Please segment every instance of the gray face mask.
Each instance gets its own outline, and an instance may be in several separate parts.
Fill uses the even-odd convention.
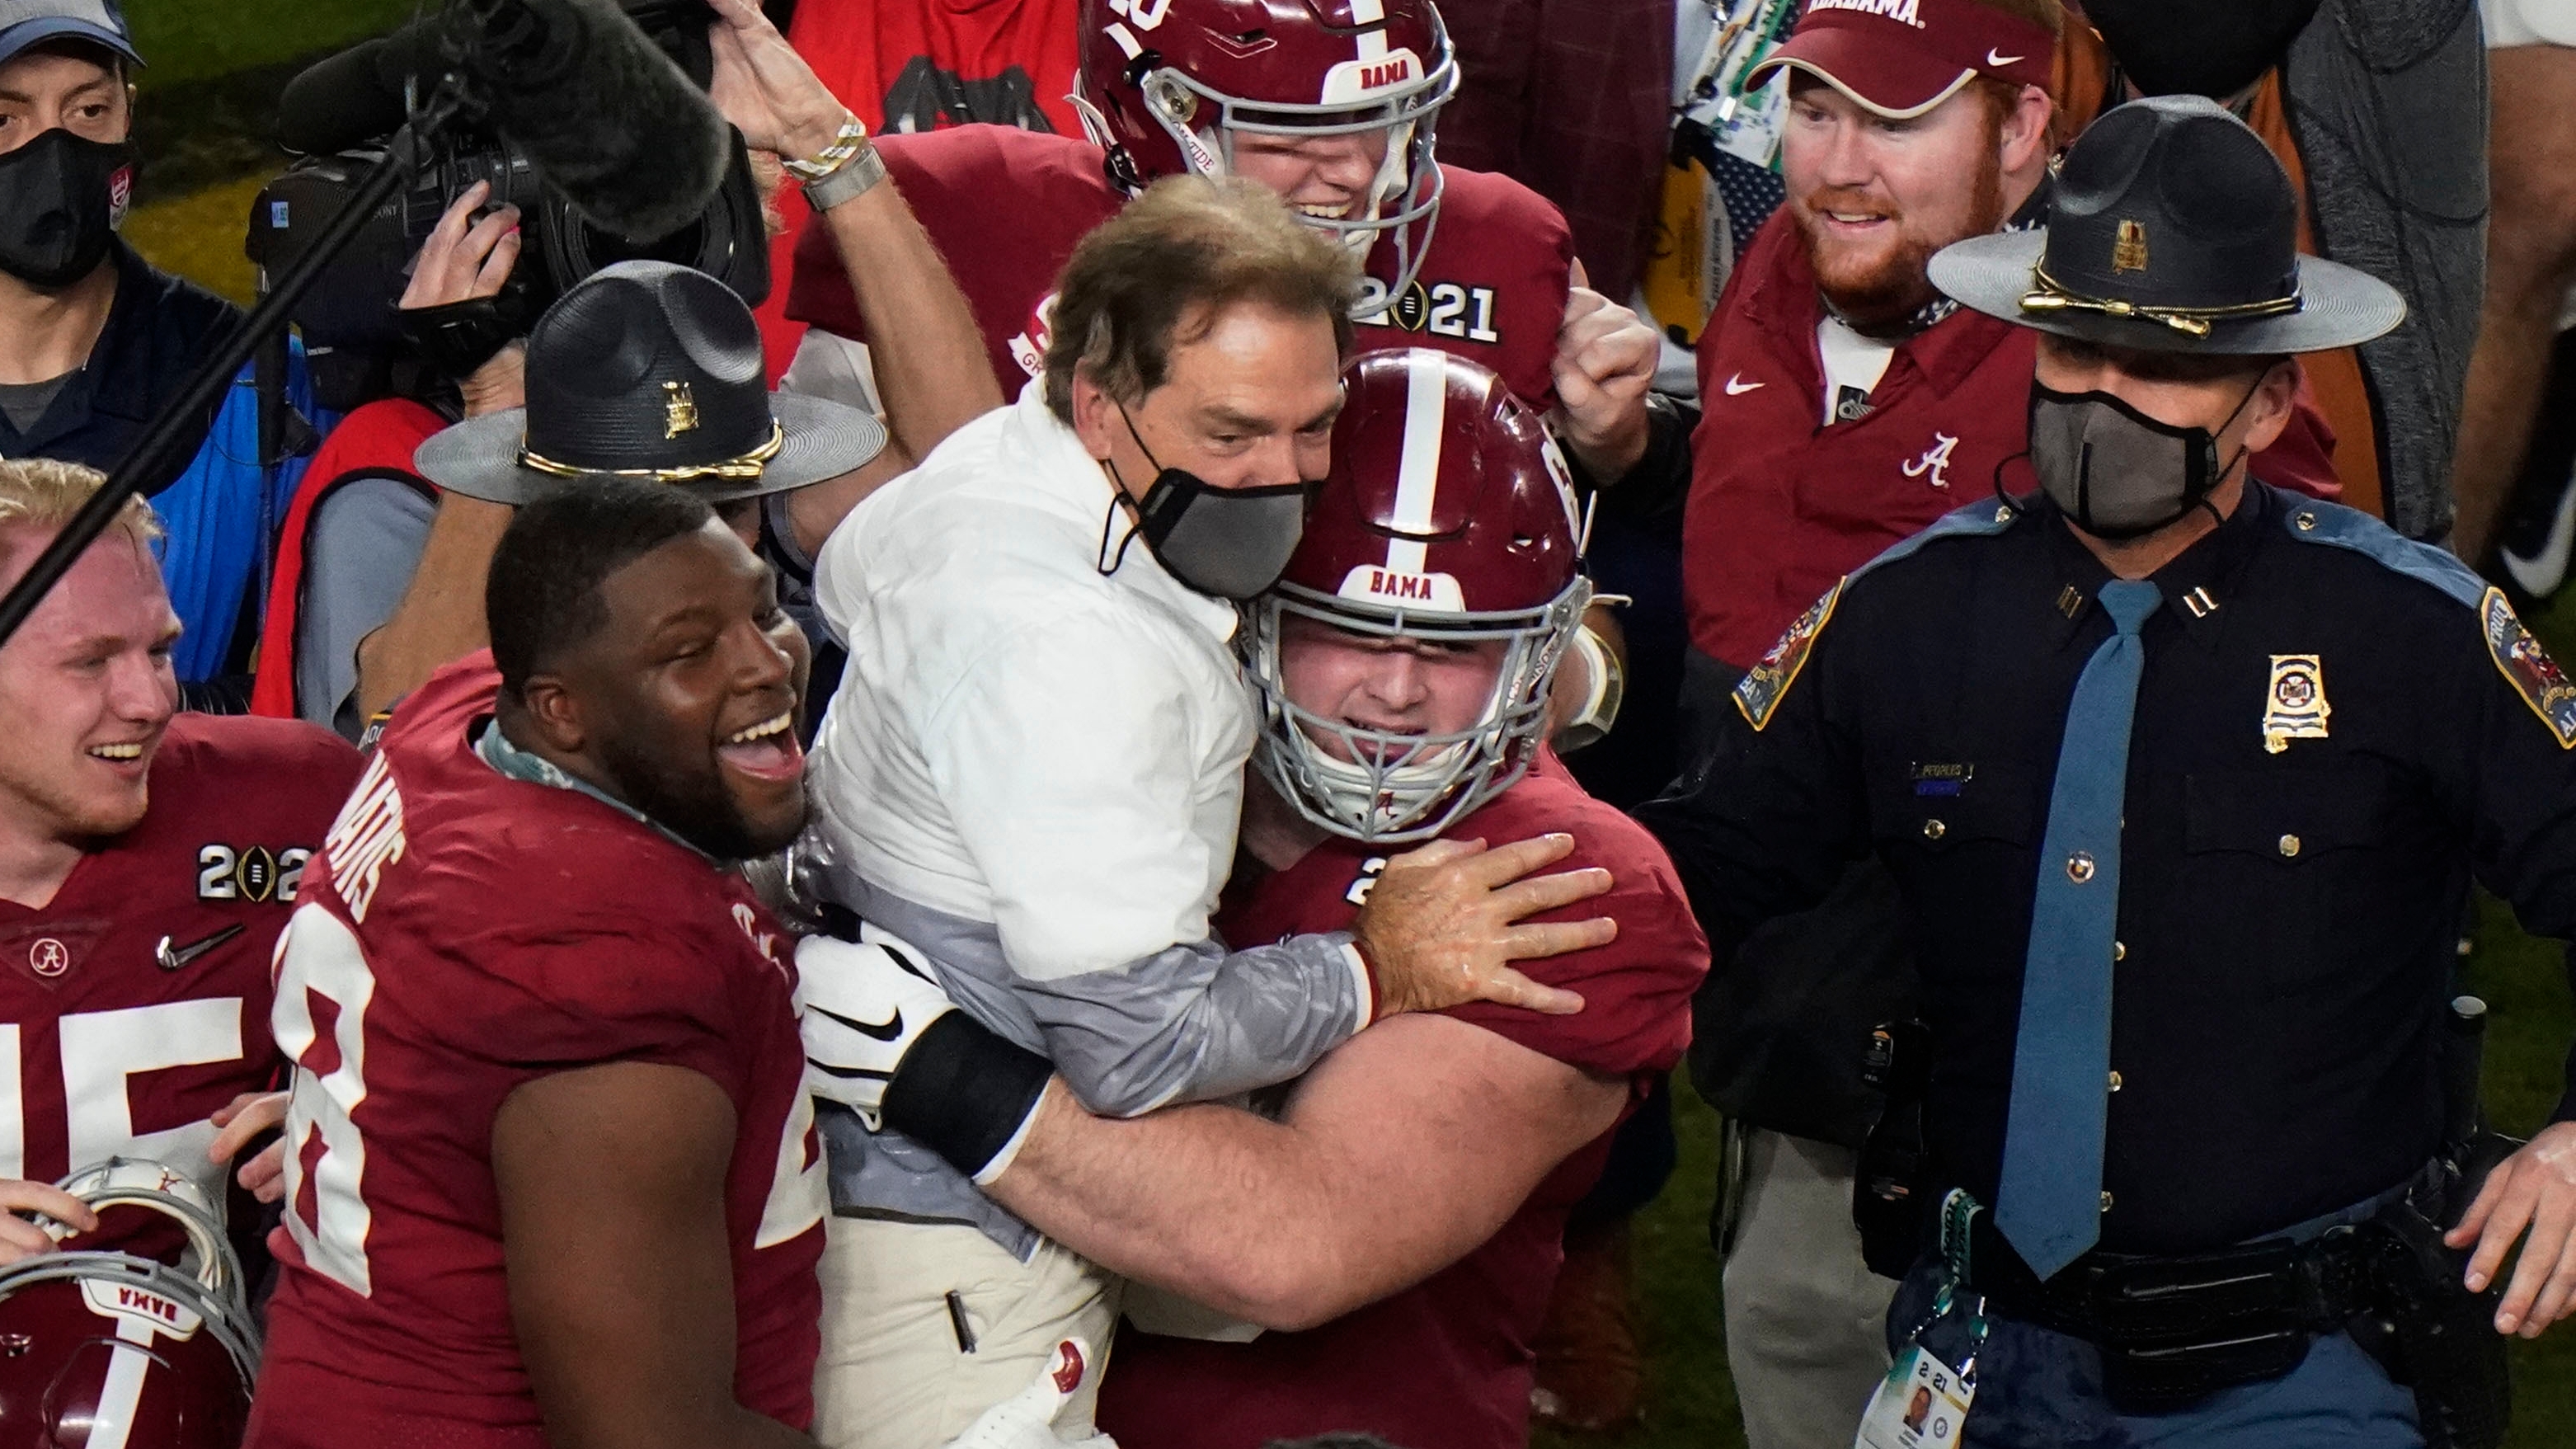
[[[1279,579],[1302,535],[1303,522],[1314,484],[1304,483],[1221,489],[1186,471],[1159,465],[1121,406],[1128,430],[1159,472],[1137,505],[1139,521],[1127,540],[1141,535],[1160,564],[1186,587],[1213,597],[1243,602],[1258,596]],[[1118,554],[1101,572],[1114,572],[1125,553],[1126,541],[1121,542]]]
[[[2176,522],[2206,498],[2245,452],[2219,463],[2216,435],[2202,428],[2164,424],[2107,392],[2061,393],[2034,383],[2029,404],[2029,457],[2043,490],[2083,532],[2112,541],[2139,538]],[[2221,426],[2223,433],[2260,387],[2259,380]]]

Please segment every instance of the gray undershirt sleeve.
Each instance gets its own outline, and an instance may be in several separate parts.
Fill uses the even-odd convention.
[[[1088,1107],[1104,1115],[1133,1116],[1173,1103],[1227,1097],[1294,1078],[1365,1025],[1371,1006],[1348,951],[1349,933],[1294,936],[1280,943],[1231,952],[1215,939],[1169,948],[1120,967],[1047,981],[1019,979],[1016,992],[1033,1013],[1058,1071]]]

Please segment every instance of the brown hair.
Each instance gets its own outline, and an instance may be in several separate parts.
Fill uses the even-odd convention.
[[[1078,370],[1119,400],[1132,403],[1165,383],[1172,349],[1202,336],[1225,308],[1252,301],[1293,316],[1328,316],[1340,350],[1347,354],[1353,338],[1349,312],[1359,298],[1359,263],[1338,240],[1301,222],[1277,194],[1249,180],[1176,176],[1159,181],[1078,244],[1059,279],[1043,373],[1046,403],[1061,421],[1072,422],[1072,381]]]

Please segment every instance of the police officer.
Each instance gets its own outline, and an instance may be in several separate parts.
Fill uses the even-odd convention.
[[[2357,344],[2396,325],[2404,305],[2375,279],[2295,253],[2296,193],[2255,134],[2205,99],[2144,100],[2109,112],[2071,148],[2047,230],[1966,240],[1935,257],[1933,281],[1963,304],[2041,331],[2030,409],[2031,494],[1961,509],[1833,587],[1736,689],[1736,718],[1675,790],[1639,811],[1673,854],[1723,965],[1753,925],[1821,898],[1847,861],[1875,851],[1911,907],[1930,1026],[1918,1256],[1888,1318],[1899,1367],[1865,1421],[1864,1442],[1897,1445],[1920,1386],[1968,1445],[2490,1443],[2502,1420],[2501,1333],[2532,1334],[2568,1313],[2576,1278],[2576,1097],[2475,1188],[2460,1176],[2440,1086],[2455,933],[2473,873],[2540,933],[2576,933],[2576,692],[2495,592],[2451,559],[2354,511],[2281,493],[2244,468],[2290,418],[2299,352]],[[2528,1230],[2509,1285],[2491,1281]]]

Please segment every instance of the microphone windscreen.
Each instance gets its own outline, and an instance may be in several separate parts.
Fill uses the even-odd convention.
[[[526,155],[534,169],[592,225],[632,240],[651,240],[673,233],[700,217],[724,181],[731,150],[729,128],[706,94],[610,0],[468,0],[457,8],[459,19],[472,27],[466,64],[482,78],[489,95],[488,123]]]
[[[390,133],[405,122],[404,98],[399,78],[386,85],[383,64],[392,37],[377,37],[315,63],[290,80],[280,95],[277,125],[278,142],[289,151],[309,155],[330,154]]]

